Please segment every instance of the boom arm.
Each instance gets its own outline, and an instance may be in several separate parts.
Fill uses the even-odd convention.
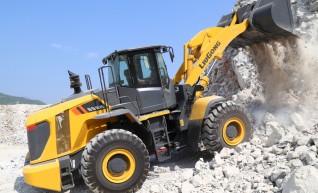
[[[178,84],[184,78],[184,84],[188,84],[194,86],[198,80],[200,76],[209,65],[212,60],[216,59],[220,60],[223,56],[223,52],[232,41],[238,36],[246,30],[249,24],[247,19],[240,23],[236,25],[238,18],[237,14],[234,14],[232,21],[230,25],[225,27],[218,27],[208,28],[200,32],[184,45],[184,61],[173,79],[173,83]],[[209,79],[206,77],[202,77],[200,83],[203,87],[207,86]]]

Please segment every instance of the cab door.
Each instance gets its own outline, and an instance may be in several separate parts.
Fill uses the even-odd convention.
[[[171,79],[169,77],[167,69],[161,52],[157,52],[156,55],[156,60],[158,65],[159,73],[163,91],[165,102],[167,106],[167,108],[171,108],[176,106],[176,98],[174,86]]]
[[[118,76],[115,78],[117,81],[117,85],[118,93],[120,98],[120,102],[121,104],[125,103],[129,103],[131,102],[135,105],[131,107],[132,112],[138,111],[134,106],[138,107],[137,104],[137,94],[135,86],[131,75],[132,73],[130,68],[129,67],[128,63],[128,59],[126,55],[120,55],[117,59],[117,63],[119,65],[115,68],[117,72],[115,72],[115,76]]]
[[[165,101],[164,94],[162,87],[161,82],[155,60],[155,56],[153,51],[144,51],[141,53],[136,53],[131,55],[130,59],[132,70],[134,74],[133,79],[136,86],[137,101],[141,114],[149,113],[167,108]]]

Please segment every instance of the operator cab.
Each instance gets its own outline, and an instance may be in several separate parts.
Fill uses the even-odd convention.
[[[115,89],[118,93],[120,103],[126,103],[130,101],[137,107],[139,112],[134,114],[144,114],[160,110],[172,108],[176,106],[176,98],[174,90],[174,86],[171,79],[169,78],[165,62],[162,54],[169,52],[171,60],[173,61],[173,50],[171,47],[161,46],[153,46],[115,51],[103,59],[103,63],[108,65],[109,68],[108,73],[108,85],[110,89]]]

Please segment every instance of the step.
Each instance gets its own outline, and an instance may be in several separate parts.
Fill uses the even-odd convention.
[[[151,131],[152,133],[156,133],[160,131],[164,131],[164,128],[160,127],[159,128],[155,128],[153,129],[152,127]]]
[[[165,147],[169,145],[167,142],[161,142],[156,144],[156,148],[157,148]],[[160,149],[158,149],[158,150],[159,150]]]

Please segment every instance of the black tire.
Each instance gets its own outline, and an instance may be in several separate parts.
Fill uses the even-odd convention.
[[[212,108],[209,113],[208,117],[204,120],[203,124],[202,133],[202,139],[206,149],[209,153],[214,154],[214,152],[219,152],[224,147],[232,148],[243,142],[249,141],[253,133],[253,130],[250,119],[247,113],[246,109],[230,101],[228,101]]]
[[[99,134],[89,142],[83,152],[81,163],[82,176],[87,186],[95,193],[123,193],[134,192],[138,190],[146,179],[149,169],[150,163],[149,154],[146,147],[140,138],[128,131],[120,129],[112,129]],[[118,171],[109,171],[114,168]],[[118,176],[123,179],[119,180]]]

